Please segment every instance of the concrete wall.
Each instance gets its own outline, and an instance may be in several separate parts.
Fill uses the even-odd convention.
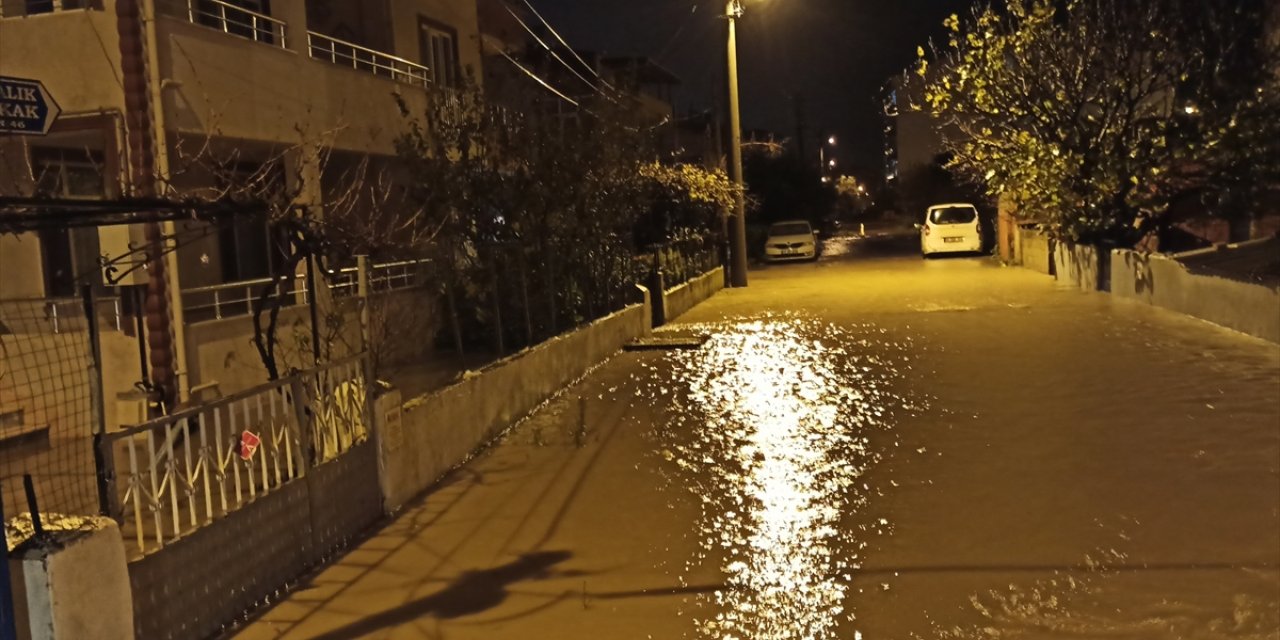
[[[665,301],[664,307],[666,321],[672,321],[724,288],[724,272],[722,266],[716,268],[679,286],[669,289],[664,293]]]
[[[216,382],[221,395],[229,395],[267,382],[266,371],[253,340],[253,322],[250,315],[189,323],[186,330],[186,347],[193,386]],[[432,312],[434,301],[425,289],[408,289],[371,295],[371,347],[378,365],[402,364],[428,355],[440,321]],[[282,374],[290,367],[304,368],[311,365],[311,327],[309,306],[300,304],[281,309],[278,321],[278,357]],[[322,324],[322,341],[330,344],[328,358],[335,359],[351,356],[362,350],[359,310],[352,300],[341,302],[341,312],[325,316],[323,300],[318,315]],[[337,326],[330,326],[325,317],[336,318]]]
[[[9,561],[15,588],[14,599],[18,636],[35,640],[54,640],[64,638],[99,638],[103,640],[127,640],[133,638],[133,620],[123,541],[116,523],[108,518],[84,518],[45,513],[43,525],[56,544],[16,544]],[[5,524],[27,538],[32,531],[30,519],[25,514]]]
[[[337,148],[363,152],[391,154],[403,120],[393,95],[402,95],[416,113],[426,108],[427,90],[361,71],[310,58],[306,53],[255,42],[189,23],[185,18],[162,16],[158,21],[161,74],[169,81],[163,95],[169,128],[182,133],[295,145],[307,139],[324,139]],[[307,37],[303,29],[290,24],[290,42]]]
[[[1119,297],[1135,300],[1195,317],[1273,342],[1280,342],[1280,290],[1266,286],[1241,282],[1213,276],[1192,274],[1180,262],[1164,256],[1127,250],[1114,250],[1111,254],[1111,293]]]
[[[1089,245],[1079,245],[1064,243],[1055,243],[1053,257],[1055,268],[1054,272],[1059,282],[1087,291],[1110,291],[1110,256]]]
[[[446,472],[465,461],[473,452],[591,367],[612,355],[626,343],[650,331],[650,307],[646,303],[631,306],[571,333],[560,336],[497,363],[447,388],[412,399],[404,403],[399,434],[387,439],[381,463],[384,498],[388,509],[395,510],[439,480]]]
[[[1031,227],[1021,227],[1018,232],[1018,263],[1025,267],[1041,273],[1048,274],[1052,273],[1051,269],[1053,258],[1050,249],[1050,240],[1039,231]]]
[[[63,115],[123,108],[123,91],[120,70],[119,42],[114,13],[114,2],[107,2],[108,11],[76,10],[0,20],[0,74],[41,80],[60,107]]]
[[[451,27],[457,31],[457,44],[460,68],[464,74],[470,69],[478,82],[483,79],[482,57],[479,37],[478,12],[475,1],[437,0],[388,0],[390,4],[394,46],[394,55],[426,64],[420,60],[419,23],[417,17],[422,16]]]
[[[21,234],[0,234],[0,300],[42,298],[45,293],[42,269],[42,256],[38,237],[34,232]]]

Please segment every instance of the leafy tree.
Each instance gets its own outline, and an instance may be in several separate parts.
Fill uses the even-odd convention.
[[[815,224],[827,216],[834,208],[836,197],[835,190],[830,186],[822,183],[819,171],[791,153],[778,155],[754,153],[744,158],[744,176],[750,200],[753,205],[749,214],[749,220],[756,224],[766,224],[782,220],[803,219]]]
[[[945,22],[950,31],[946,44],[935,48],[932,69],[922,48],[919,73],[926,81],[925,102],[944,121],[947,147],[954,156],[948,166],[995,196],[1005,194],[1052,235],[1074,241],[1131,246],[1149,231],[1169,224],[1172,204],[1191,197],[1218,215],[1236,216],[1257,207],[1262,193],[1280,183],[1280,100],[1273,58],[1264,41],[1263,0],[1065,0],[1009,0],[1005,8],[980,7],[965,21],[954,15]]]
[[[489,104],[474,87],[430,106],[425,114],[406,114],[410,127],[399,140],[399,154],[410,185],[410,210],[419,212],[416,224],[439,230],[433,234],[418,234],[424,241],[413,252],[429,257],[436,266],[457,350],[487,337],[494,352],[505,353],[510,343],[530,344],[613,311],[633,300],[634,284],[642,278],[649,245],[687,237],[689,229],[706,234],[731,196],[726,178],[690,167],[660,167],[653,165],[649,130],[621,104],[603,98],[566,118],[560,110],[533,107],[523,114],[513,114]]]

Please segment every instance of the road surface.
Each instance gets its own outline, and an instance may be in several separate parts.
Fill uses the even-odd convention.
[[[667,329],[678,334],[710,336],[700,349],[622,353],[559,396],[381,530],[240,631],[241,638],[656,639],[1151,638],[1280,638],[1280,347],[1157,309],[1058,287],[1050,278],[980,258],[923,261],[890,244],[862,241],[834,248],[819,262],[753,270],[749,289],[724,291]]]

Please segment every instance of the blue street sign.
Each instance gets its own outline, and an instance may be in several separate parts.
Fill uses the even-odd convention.
[[[32,135],[46,135],[60,113],[60,108],[40,81],[4,76],[0,76],[0,133],[10,133]]]

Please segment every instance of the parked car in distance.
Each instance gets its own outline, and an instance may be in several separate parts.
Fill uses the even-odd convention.
[[[814,260],[817,256],[817,242],[813,229],[808,221],[800,220],[792,220],[774,223],[769,228],[766,238],[764,256],[766,261]]]
[[[923,224],[915,225],[920,231],[921,255],[927,258],[933,255],[945,253],[979,253],[983,251],[981,224],[977,209],[974,205],[966,203],[935,204],[928,209]]]

